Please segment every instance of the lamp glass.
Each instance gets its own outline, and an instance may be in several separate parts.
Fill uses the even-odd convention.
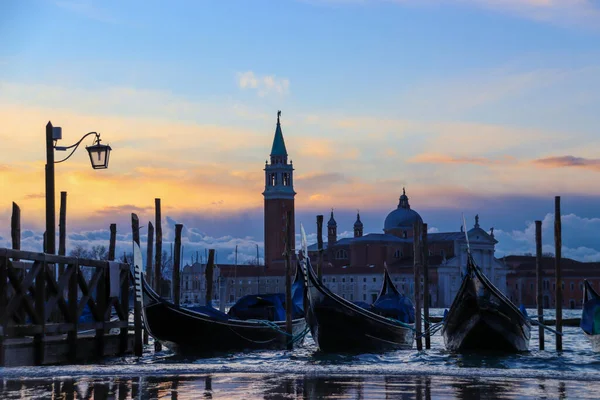
[[[92,146],[87,146],[86,149],[89,153],[91,164],[93,169],[105,169],[108,167],[109,157],[111,149],[112,148],[108,145],[97,144]]]

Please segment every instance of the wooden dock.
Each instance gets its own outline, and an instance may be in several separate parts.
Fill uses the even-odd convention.
[[[79,362],[110,356],[131,353],[137,342],[141,343],[141,335],[129,334],[130,296],[130,273],[128,264],[53,255],[0,248],[0,366],[42,365]],[[86,319],[81,318],[87,308],[91,312]]]

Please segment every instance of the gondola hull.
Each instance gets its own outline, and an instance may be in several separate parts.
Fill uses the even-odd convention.
[[[413,348],[414,330],[413,326],[396,322],[366,310],[332,293],[318,281],[309,265],[306,271],[307,297],[305,307],[306,318],[314,340],[321,351],[335,353],[380,352]]]
[[[463,283],[446,317],[442,331],[445,343],[447,349],[453,351],[481,351],[520,352],[528,350],[529,345],[531,325],[525,316],[489,282],[477,267],[473,267],[464,279]]]
[[[261,349],[285,349],[290,341],[305,330],[307,324],[303,318],[292,320],[292,338],[285,333],[285,322],[248,321],[231,319],[227,320],[219,320],[209,316],[177,306],[160,298],[143,281],[143,314],[144,322],[151,335],[157,340],[175,352],[186,355]],[[303,343],[301,338],[296,344]]]
[[[580,325],[584,333],[589,340],[591,344],[592,349],[597,352],[600,352],[600,296],[593,288],[587,280],[584,283],[584,292],[582,316],[580,321]]]

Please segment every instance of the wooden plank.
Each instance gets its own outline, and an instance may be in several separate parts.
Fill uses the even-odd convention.
[[[43,264],[39,262],[35,262],[26,277],[20,283],[16,273],[12,267],[12,263],[7,259],[7,273],[10,281],[15,291],[15,293],[9,303],[7,309],[7,316],[9,320],[22,304],[32,320],[34,324],[40,323],[40,318],[36,310],[30,297],[26,296],[29,289],[33,284],[35,279],[41,273]]]
[[[82,314],[85,304],[88,304],[93,315],[95,320],[101,320],[102,318],[101,314],[97,307],[92,295],[93,292],[96,288],[100,279],[102,275],[102,269],[97,268],[95,272],[90,281],[89,286],[86,283],[82,273],[81,272],[77,274],[78,283],[82,292],[82,297],[79,302],[77,318],[79,318]]]
[[[35,279],[35,310],[40,319],[37,325],[41,326],[41,333],[35,334],[34,337],[34,361],[35,365],[42,365],[44,362],[44,347],[45,325],[46,321],[44,317],[45,316],[46,284],[45,273],[47,266],[47,264],[44,260],[41,265],[41,269],[39,269]]]
[[[53,312],[54,314],[56,304],[58,304],[60,310],[67,321],[68,322],[73,322],[70,320],[69,309],[64,298],[64,290],[69,281],[70,274],[72,273],[72,269],[64,272],[59,278],[59,282],[58,284],[54,281],[54,277],[51,269],[47,269],[46,272],[48,300],[46,304],[46,314],[45,318],[48,319]]]
[[[72,363],[76,362],[77,358],[78,309],[78,275],[80,271],[78,264],[72,264],[68,266],[67,271],[72,270],[69,276],[68,297],[68,302],[70,317],[70,321],[73,325],[73,329],[68,332],[67,336],[68,354],[67,358]]]

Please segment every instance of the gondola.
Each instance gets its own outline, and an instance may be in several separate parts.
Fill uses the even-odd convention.
[[[337,353],[379,352],[412,348],[415,328],[414,321],[414,308],[409,299],[399,293],[392,282],[386,269],[384,273],[384,282],[378,298],[369,308],[356,304],[337,295],[320,282],[312,268],[309,258],[304,258],[301,263],[303,267],[306,288],[305,293],[306,298],[304,310],[314,340],[321,352]],[[402,322],[399,318],[406,319]]]
[[[585,280],[584,285],[583,308],[580,326],[592,344],[592,349],[595,351],[600,351],[600,296],[592,287],[591,283]]]
[[[146,283],[136,260],[141,260],[141,252],[138,246],[134,245],[134,275],[137,297],[142,303],[142,313],[144,326],[152,337],[176,353],[186,355],[198,355],[234,351],[265,349],[286,349],[289,343],[301,344],[306,326],[306,322],[302,313],[292,320],[292,336],[287,335],[285,319],[272,321],[261,319],[241,319],[219,311],[211,307],[199,307],[192,310],[178,306],[162,298]],[[303,288],[301,274],[297,272],[293,287],[294,303],[301,305],[303,300]]]
[[[518,352],[527,351],[529,345],[531,325],[527,317],[503,294],[491,283],[475,263],[469,251],[468,252],[466,272],[459,290],[443,322],[442,333],[447,349],[453,351],[479,351]]]

